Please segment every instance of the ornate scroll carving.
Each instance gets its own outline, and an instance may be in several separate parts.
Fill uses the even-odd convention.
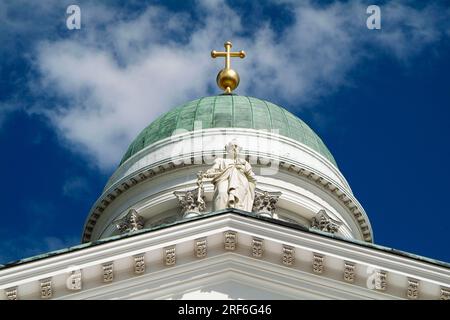
[[[201,238],[203,239],[196,239],[195,242],[195,256],[198,258],[203,258],[207,256],[207,242],[206,238]]]
[[[173,246],[164,249],[164,262],[166,266],[171,266],[176,264],[176,251],[175,246]]]
[[[50,299],[52,296],[52,280],[50,279],[45,279],[40,281],[41,294],[41,298],[44,299]]]
[[[419,295],[419,281],[415,279],[408,278],[408,285],[406,294],[409,299],[418,299]]]
[[[232,251],[236,249],[237,245],[237,233],[233,231],[226,231],[224,235],[225,239],[224,240],[224,246],[225,250],[229,250]]]
[[[328,216],[328,215],[325,210],[321,209],[313,218],[311,224],[312,229],[316,229],[327,232],[334,233],[338,232],[339,227],[342,225],[342,222],[335,220]]]
[[[18,300],[18,291],[17,287],[13,287],[11,288],[5,289],[5,295],[7,299],[8,300]]]
[[[264,249],[263,244],[263,240],[258,238],[253,238],[252,241],[252,256],[254,257],[261,258],[263,254]]]
[[[145,263],[145,258],[144,254],[142,254],[134,256],[134,273],[136,274],[140,274],[144,273],[146,268]]]
[[[291,266],[294,264],[295,260],[295,251],[293,247],[283,245],[282,252],[282,262],[284,265]]]
[[[450,288],[441,287],[441,291],[440,300],[450,300]]]
[[[114,278],[113,263],[114,262],[110,262],[102,265],[103,273],[103,282],[112,282]]]
[[[376,290],[385,291],[387,288],[387,272],[382,270],[378,270],[375,274],[375,288]]]
[[[324,270],[324,256],[316,253],[314,253],[313,256],[313,272],[321,274]]]
[[[82,275],[81,270],[72,270],[66,281],[66,286],[68,290],[75,291],[81,290],[82,286]]]
[[[281,192],[272,192],[266,191],[259,189],[255,189],[255,196],[253,204],[253,207],[252,211],[262,216],[273,218],[273,215],[276,208],[276,204],[278,200],[281,195]]]
[[[144,225],[144,221],[142,217],[139,215],[135,209],[130,209],[126,216],[123,218],[115,221],[116,227],[119,231],[121,233],[137,231],[138,230],[143,229]]]
[[[353,283],[355,279],[355,263],[354,263],[346,261],[344,263],[344,273],[343,277],[346,282],[348,282]]]
[[[205,203],[204,199],[202,181],[199,187],[195,189],[191,190],[183,191],[175,191],[174,194],[177,198],[182,209],[183,218],[188,218],[200,215],[205,211]]]

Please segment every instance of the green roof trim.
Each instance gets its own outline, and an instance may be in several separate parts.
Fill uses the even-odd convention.
[[[320,231],[316,229],[306,227],[295,223],[261,216],[255,213],[240,210],[232,208],[228,208],[199,216],[159,225],[154,227],[142,229],[137,231],[109,237],[86,243],[23,259],[10,262],[4,264],[0,264],[0,270],[10,268],[32,262],[73,252],[115,241],[122,239],[136,236],[178,225],[187,224],[192,221],[196,221],[226,214],[233,214],[258,220],[266,221],[277,225],[286,227],[303,232],[306,232],[327,238],[335,239],[337,241],[360,246],[408,258],[443,267],[450,268],[450,263],[391,248],[354,239],[345,238],[338,235]]]
[[[194,122],[201,122],[201,129],[216,128],[240,128],[262,130],[279,134],[297,141],[315,150],[337,167],[336,161],[319,136],[304,122],[296,116],[283,108],[267,101],[251,97],[234,95],[217,95],[219,96],[204,97],[184,104],[175,108],[159,117],[143,130],[131,144],[122,159],[120,165],[131,157],[151,144],[164,139],[170,137],[175,130],[181,130],[194,131]]]

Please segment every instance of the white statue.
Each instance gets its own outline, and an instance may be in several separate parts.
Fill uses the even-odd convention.
[[[213,210],[215,211],[227,208],[235,208],[251,212],[253,205],[256,182],[255,175],[252,170],[251,166],[245,159],[239,158],[239,153],[242,149],[234,139],[224,147],[228,155],[224,158],[217,158],[213,166],[202,175],[207,178],[211,178],[215,188],[213,203]]]

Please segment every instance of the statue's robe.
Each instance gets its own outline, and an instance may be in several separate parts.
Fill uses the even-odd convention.
[[[256,181],[251,167],[249,163],[242,159],[233,159],[221,158],[215,160],[213,167],[206,172],[209,173],[216,174],[212,182],[215,186],[214,201],[214,211],[229,208],[235,208],[251,212],[252,210],[254,198],[254,192],[256,185]]]

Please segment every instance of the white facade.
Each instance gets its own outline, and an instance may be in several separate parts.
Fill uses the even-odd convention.
[[[6,299],[7,293],[15,290],[16,297],[20,299],[199,299],[424,299],[449,299],[450,271],[448,266],[392,253],[374,246],[337,239],[318,232],[301,230],[293,225],[276,224],[247,214],[231,211],[195,219],[157,230],[140,232],[101,244],[78,249],[0,270],[0,287],[5,293],[1,298]],[[81,287],[77,290],[69,290],[73,270],[80,270]],[[50,284],[51,296],[46,294]]]

